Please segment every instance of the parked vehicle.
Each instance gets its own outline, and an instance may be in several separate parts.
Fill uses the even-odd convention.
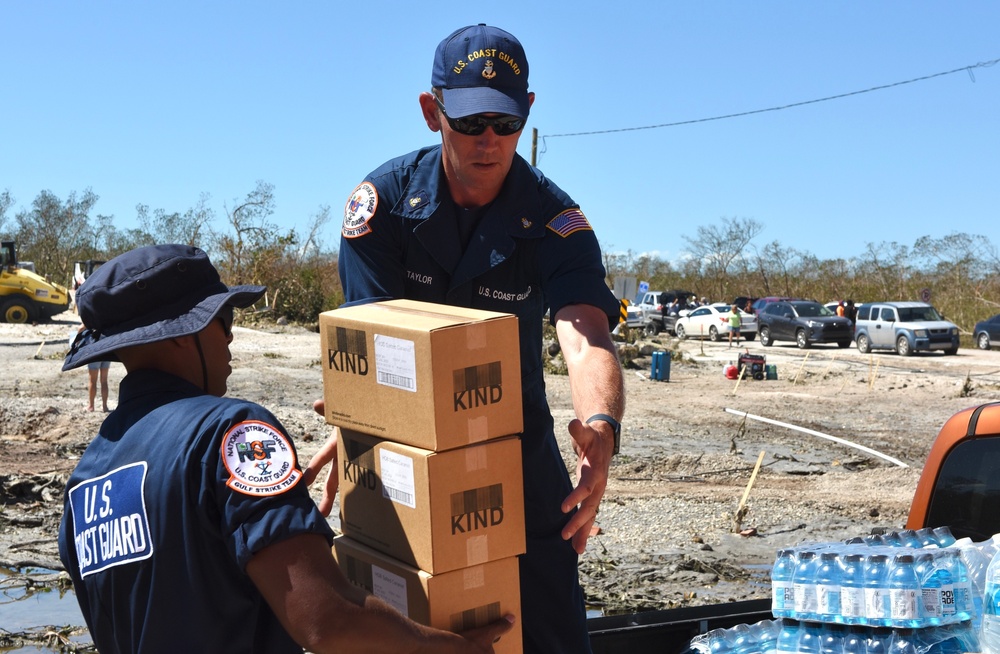
[[[956,354],[959,347],[959,330],[957,326],[945,320],[933,306],[922,302],[877,302],[863,304],[859,307],[855,329],[855,341],[860,352],[867,353],[874,349],[893,349],[903,357],[921,351],[943,351],[947,356]]]
[[[642,327],[647,335],[653,336],[664,331],[673,334],[675,322],[679,315],[670,314],[670,307],[675,298],[679,301],[680,309],[686,308],[689,299],[696,295],[689,291],[676,289],[669,291],[650,291],[645,293],[634,306],[642,314],[641,322],[638,326]]]
[[[761,345],[770,346],[776,341],[794,341],[800,349],[808,348],[815,343],[835,343],[840,347],[848,347],[852,339],[851,321],[844,317],[838,316],[828,308],[816,302],[804,300],[771,302],[758,311],[757,319]]]
[[[1000,345],[1000,313],[988,319],[976,323],[974,330],[974,340],[978,348],[984,350],[989,350],[994,343]]]
[[[25,323],[50,320],[54,316],[67,310],[69,306],[69,290],[23,267],[17,260],[15,243],[11,241],[3,241],[0,245],[0,320],[10,323]]]
[[[727,336],[729,328],[727,315],[731,310],[731,305],[724,303],[718,303],[699,307],[678,318],[674,325],[675,334],[679,338],[701,338],[706,337],[712,341],[718,341]],[[757,330],[757,320],[755,316],[739,309],[742,322],[740,333],[741,338],[750,341],[754,340]]]
[[[794,300],[799,298],[779,296],[766,296],[755,300],[752,305],[754,312],[758,314],[765,306],[773,302]]]

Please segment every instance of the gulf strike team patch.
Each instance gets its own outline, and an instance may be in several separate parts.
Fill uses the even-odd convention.
[[[592,228],[583,213],[578,209],[569,209],[559,214],[548,223],[547,227],[562,237],[566,237],[575,232],[583,230],[592,231]]]
[[[372,232],[371,228],[368,223],[375,213],[378,205],[378,195],[374,185],[366,181],[359,185],[352,194],[345,206],[345,210],[342,233],[345,238],[355,238]]]
[[[223,462],[231,476],[226,485],[239,493],[254,496],[269,496],[283,493],[295,486],[303,474],[297,469],[295,453],[288,438],[278,430],[266,423],[258,421],[244,421],[231,428],[226,434],[221,450]]]

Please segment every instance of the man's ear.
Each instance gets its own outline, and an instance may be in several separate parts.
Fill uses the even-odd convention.
[[[439,112],[435,96],[429,92],[422,92],[419,97],[419,101],[425,121],[429,129],[434,132],[439,132],[442,128],[442,117],[440,112]]]

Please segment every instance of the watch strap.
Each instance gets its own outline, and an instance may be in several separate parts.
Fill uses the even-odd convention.
[[[618,454],[620,447],[620,441],[621,425],[618,420],[609,415],[601,413],[590,416],[585,422],[588,424],[594,421],[599,420],[605,421],[613,427],[614,437],[614,443],[613,454]]]

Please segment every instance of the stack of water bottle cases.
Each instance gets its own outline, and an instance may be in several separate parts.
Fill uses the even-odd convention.
[[[952,654],[967,652],[1000,653],[1000,534],[979,544],[966,538],[956,541],[947,527],[933,529],[905,530],[839,542],[805,544],[778,551],[771,573],[773,620],[714,630],[693,639],[689,646],[694,652],[714,654],[752,654],[756,652],[786,654]]]

